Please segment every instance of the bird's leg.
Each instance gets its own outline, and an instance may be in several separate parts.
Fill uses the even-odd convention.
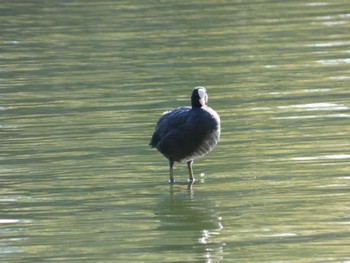
[[[174,183],[175,181],[174,180],[173,173],[173,169],[174,161],[170,160],[169,161],[170,175],[169,181],[170,183]]]
[[[189,181],[187,184],[187,190],[192,191],[193,189],[193,187],[194,181]]]
[[[187,162],[187,163],[189,174],[189,181],[191,182],[195,181],[195,179],[193,175],[193,171],[192,166],[193,161],[191,161]]]

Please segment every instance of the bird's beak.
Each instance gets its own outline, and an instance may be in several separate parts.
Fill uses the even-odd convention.
[[[201,98],[199,100],[200,104],[203,106],[207,105],[208,97],[208,95],[206,94]]]

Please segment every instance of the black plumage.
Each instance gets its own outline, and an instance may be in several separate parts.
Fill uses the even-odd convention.
[[[181,107],[165,113],[158,121],[153,135],[150,142],[151,147],[156,149],[160,152],[169,160],[170,172],[170,182],[174,182],[173,173],[173,168],[174,162],[187,162],[189,173],[189,180],[194,181],[192,166],[193,160],[203,156],[212,150],[218,142],[220,135],[220,117],[214,110],[207,106],[208,96],[204,87],[197,87],[192,91],[191,102],[193,107]]]

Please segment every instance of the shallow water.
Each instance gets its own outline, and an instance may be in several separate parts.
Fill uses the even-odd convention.
[[[349,50],[349,4],[345,1],[306,2],[302,1],[224,1],[119,1],[11,2],[1,6],[0,130],[1,136],[0,162],[1,206],[0,227],[0,258],[2,262],[235,262],[349,262],[350,219],[349,168],[350,153]],[[163,111],[189,104],[190,89],[199,85],[205,86],[209,94],[209,104],[220,114],[222,121],[222,138],[215,150],[193,164],[197,180],[190,191],[186,189],[187,167],[177,163],[174,175],[179,184],[168,185],[168,164],[161,155],[147,146],[156,121]]]

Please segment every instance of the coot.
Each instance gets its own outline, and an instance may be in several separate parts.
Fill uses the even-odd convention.
[[[192,92],[191,101],[192,107],[187,106],[178,108],[164,113],[162,117],[158,120],[155,130],[150,142],[151,147],[155,148],[169,160],[170,174],[170,182],[174,183],[173,170],[174,162],[186,162],[188,167],[189,175],[189,181],[194,181],[193,171],[192,166],[193,160],[203,156],[211,151],[218,142],[220,135],[220,117],[214,110],[207,106],[208,96],[204,87],[195,87]]]

